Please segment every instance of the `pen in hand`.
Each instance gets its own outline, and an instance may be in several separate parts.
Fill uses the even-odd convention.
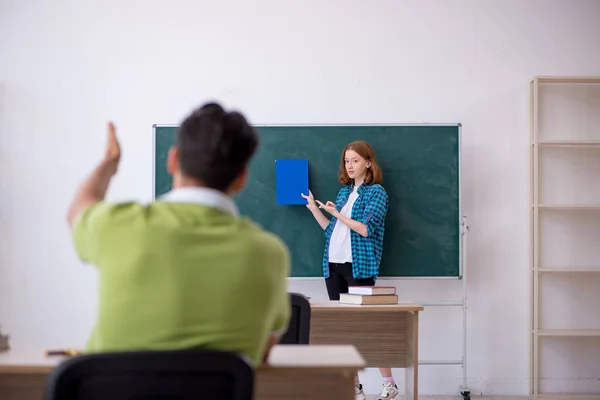
[[[74,349],[56,349],[54,350],[47,350],[46,352],[46,356],[76,356],[82,353]]]

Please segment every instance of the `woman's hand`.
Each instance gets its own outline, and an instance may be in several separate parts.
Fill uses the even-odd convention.
[[[310,194],[306,195],[303,193],[301,193],[301,195],[305,200],[306,198],[307,202],[306,206],[310,211],[318,209],[318,207],[316,203],[313,195],[311,191],[309,189],[309,193]]]
[[[335,216],[337,212],[336,206],[334,202],[329,201],[325,204],[324,204],[318,200],[316,200],[320,208],[326,211],[333,216]]]
[[[302,197],[307,200],[306,206],[311,212],[314,217],[322,229],[325,230],[330,222],[328,218],[320,211],[319,207],[316,203],[313,195],[310,189],[308,195],[301,193]]]

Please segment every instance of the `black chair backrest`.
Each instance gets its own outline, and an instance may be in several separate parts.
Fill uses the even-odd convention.
[[[44,400],[195,400],[199,399],[212,400],[252,400],[254,387],[254,370],[241,357],[233,353],[209,350],[175,350],[171,351],[150,351],[88,354],[67,360],[55,368],[49,377]]]
[[[282,344],[309,344],[310,331],[311,309],[309,301],[304,295],[296,293],[290,293],[291,299],[291,316],[289,325],[287,330],[280,342]]]

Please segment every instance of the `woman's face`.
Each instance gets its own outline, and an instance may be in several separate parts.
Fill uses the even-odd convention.
[[[366,175],[367,168],[370,167],[370,162],[363,158],[359,154],[352,150],[347,150],[345,153],[345,165],[346,171],[351,179],[357,179],[362,180]]]

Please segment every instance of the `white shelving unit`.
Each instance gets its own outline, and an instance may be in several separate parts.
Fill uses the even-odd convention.
[[[550,345],[564,350],[551,352],[566,358],[564,346],[588,346],[592,364],[600,345],[600,295],[593,295],[600,292],[600,77],[535,77],[530,83],[531,190],[530,194],[531,262],[531,393],[535,398],[600,399],[600,393],[570,393],[562,390],[560,378],[550,377],[543,371],[548,367],[561,367],[560,363],[541,363],[545,356],[544,345]],[[582,361],[580,356],[563,363],[563,368]],[[598,367],[592,373],[600,372],[600,360],[596,359]],[[542,385],[553,386],[554,390],[541,389]],[[596,300],[586,302],[585,296]],[[572,376],[564,381],[579,379]],[[580,375],[580,371],[568,371]]]

